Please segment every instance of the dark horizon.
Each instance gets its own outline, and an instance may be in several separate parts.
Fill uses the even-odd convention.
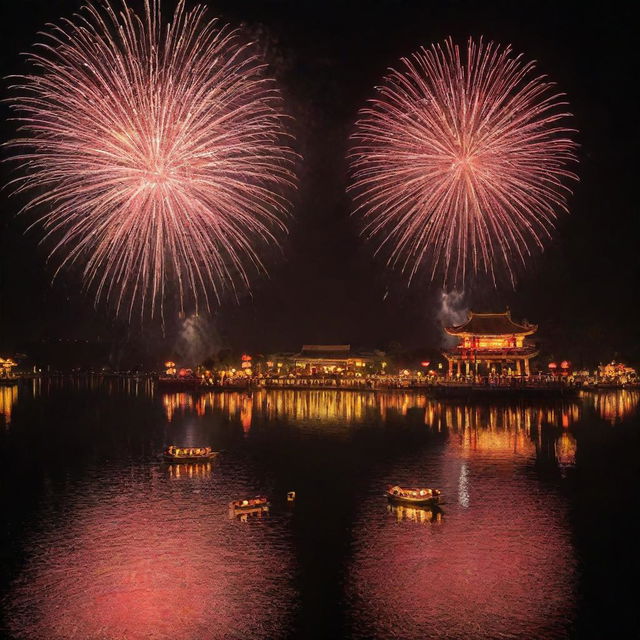
[[[254,279],[252,292],[236,302],[228,299],[213,321],[220,345],[248,351],[295,351],[304,343],[350,343],[357,346],[384,347],[395,341],[407,348],[436,347],[440,344],[441,289],[437,283],[418,282],[408,287],[397,274],[389,273],[359,236],[346,190],[346,151],[357,114],[388,67],[420,47],[450,36],[461,42],[471,35],[512,45],[514,51],[534,60],[567,95],[579,135],[579,180],[569,201],[570,215],[562,219],[551,247],[535,260],[514,291],[504,286],[496,290],[482,283],[465,292],[465,305],[477,311],[502,311],[509,305],[515,318],[538,323],[540,339],[559,355],[594,362],[618,358],[640,363],[640,338],[635,313],[639,274],[637,253],[638,221],[632,210],[634,183],[632,158],[637,142],[635,103],[628,94],[636,64],[630,4],[591,5],[575,2],[429,2],[393,0],[370,2],[313,2],[309,0],[250,0],[241,3],[222,0],[209,3],[211,12],[264,41],[288,109],[295,118],[296,147],[303,157],[290,234],[281,254],[270,261],[270,276]],[[63,274],[53,286],[37,231],[24,235],[28,220],[15,217],[20,204],[2,191],[3,214],[0,223],[0,352],[16,351],[43,339],[100,340],[161,352],[177,340],[178,317],[167,317],[164,335],[159,321],[142,326],[111,319],[105,308],[94,309],[91,298],[82,294],[74,278]],[[3,31],[1,63],[3,76],[24,71],[20,53],[29,50],[45,23],[69,16],[83,3],[78,0],[34,1],[1,7]],[[15,134],[4,102],[1,108],[3,142]],[[10,173],[4,163],[1,182],[6,183]],[[165,14],[175,3],[164,2]],[[9,96],[7,80],[1,94]]]

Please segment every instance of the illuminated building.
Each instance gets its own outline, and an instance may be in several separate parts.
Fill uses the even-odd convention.
[[[356,372],[384,357],[384,353],[380,351],[368,352],[353,351],[350,345],[303,345],[301,352],[293,356],[295,367],[304,369],[310,374],[341,372],[345,371]]]
[[[522,375],[529,375],[530,371],[529,361],[538,354],[533,345],[527,343],[525,338],[536,332],[538,326],[527,323],[521,324],[513,322],[508,309],[505,313],[470,313],[467,321],[461,325],[445,328],[446,332],[460,341],[457,347],[443,353],[449,364],[448,371],[450,377],[454,375],[454,365],[457,375],[499,373]]]
[[[0,357],[0,378],[13,378],[12,369],[16,366],[16,362],[9,358],[5,359]]]
[[[600,381],[613,382],[620,384],[625,384],[631,382],[635,382],[637,375],[635,369],[626,365],[621,363],[612,362],[605,365],[600,365],[597,370],[597,377]]]

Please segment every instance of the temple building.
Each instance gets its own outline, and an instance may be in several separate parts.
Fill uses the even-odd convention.
[[[470,313],[467,321],[461,325],[445,328],[446,332],[460,341],[457,347],[443,353],[447,360],[449,377],[456,375],[486,375],[492,373],[510,375],[530,375],[529,361],[538,354],[535,346],[527,342],[526,337],[536,332],[538,326],[527,323],[519,324],[511,319],[510,310],[503,313]]]

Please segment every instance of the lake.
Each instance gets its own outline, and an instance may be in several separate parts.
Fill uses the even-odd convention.
[[[0,637],[13,640],[268,639],[580,638],[628,637],[637,631],[637,582],[640,568],[636,512],[640,472],[639,391],[591,392],[563,401],[440,401],[417,392],[299,391],[214,392],[198,395],[158,392],[149,381],[87,378],[42,379],[0,388],[1,509]],[[444,504],[435,511],[389,505],[382,492],[390,485],[440,487]],[[161,462],[160,453],[169,444],[212,447],[223,451],[211,464],[169,465]],[[269,512],[239,516],[229,512],[229,501],[257,495],[270,496]],[[286,503],[287,491],[296,491],[295,504]]]

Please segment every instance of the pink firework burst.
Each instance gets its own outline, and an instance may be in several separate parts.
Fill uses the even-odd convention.
[[[378,89],[378,95],[360,113],[351,154],[353,181],[350,188],[363,223],[363,234],[377,243],[377,250],[387,252],[389,264],[409,273],[409,280],[424,266],[433,280],[440,273],[445,285],[464,286],[470,276],[487,275],[495,285],[499,274],[506,274],[514,284],[516,272],[525,267],[532,252],[543,249],[552,234],[558,213],[567,210],[566,199],[570,191],[565,183],[578,177],[567,168],[576,161],[576,146],[570,137],[573,130],[565,128],[566,101],[543,76],[534,75],[534,64],[512,56],[511,48],[469,40],[465,55],[451,39],[402,60],[403,69],[391,71]]]
[[[169,288],[177,292],[180,305],[209,306],[227,288],[248,287],[250,271],[263,268],[260,252],[264,245],[277,245],[286,227],[288,189],[294,184],[294,155],[288,145],[279,95],[250,44],[243,43],[237,32],[206,18],[202,5],[189,10],[179,0],[171,22],[163,23],[158,0],[146,0],[144,14],[137,16],[124,2],[117,11],[107,1],[98,8],[90,3],[71,19],[51,28],[28,59],[35,68],[34,74],[19,77],[12,105],[20,125],[20,137],[10,142],[23,171],[13,184],[17,193],[28,191],[31,197],[25,209],[35,209],[59,267],[79,265],[85,286],[129,316],[137,306],[143,316],[161,311]]]

